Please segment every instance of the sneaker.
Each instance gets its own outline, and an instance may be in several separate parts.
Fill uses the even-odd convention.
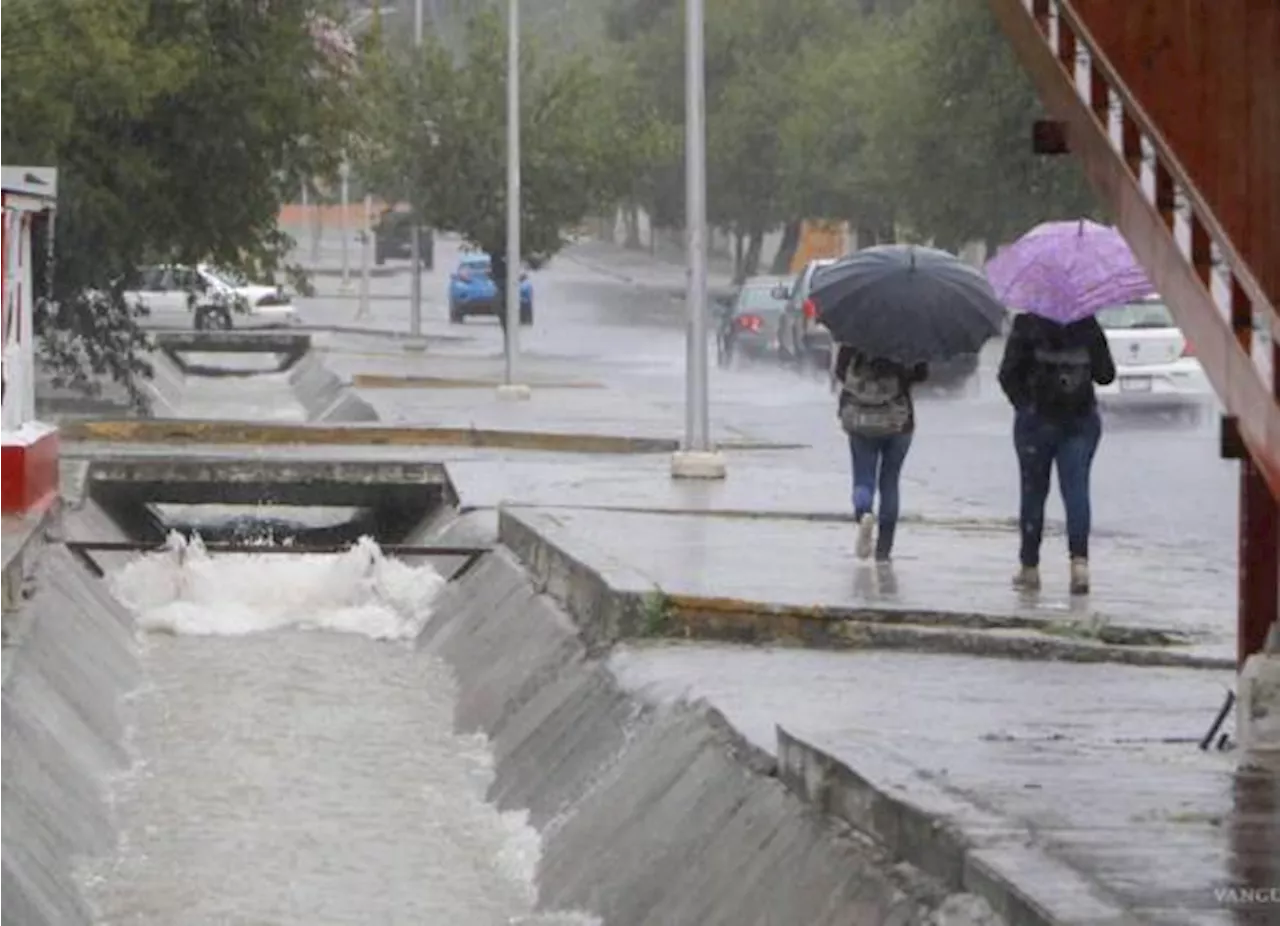
[[[1070,593],[1074,595],[1088,594],[1090,587],[1088,560],[1083,558],[1072,558],[1070,566]]]
[[[856,556],[863,561],[870,558],[873,548],[875,521],[873,513],[866,513],[859,519],[857,527]]]
[[[1038,591],[1041,586],[1040,576],[1038,567],[1030,566],[1021,566],[1012,579],[1014,588],[1024,591]]]

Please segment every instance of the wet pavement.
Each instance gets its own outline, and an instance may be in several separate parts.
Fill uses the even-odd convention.
[[[879,790],[924,807],[954,805],[951,819],[981,846],[1015,848],[1033,887],[1052,892],[1054,885],[1034,881],[1035,856],[1042,854],[1082,875],[1109,898],[1148,922],[1164,924],[1274,923],[1275,902],[1230,909],[1228,888],[1280,889],[1280,786],[1272,779],[1236,776],[1233,752],[1201,751],[1197,745],[1234,680],[1233,672],[1023,662],[887,652],[833,653],[684,644],[622,648],[610,662],[623,681],[658,700],[706,699],[761,748],[775,750],[777,726],[843,761]]]
[[[682,437],[684,420],[684,321],[682,305],[668,295],[672,266],[658,263],[645,275],[643,254],[618,257],[631,283],[591,270],[571,250],[532,276],[539,304],[536,325],[522,331],[521,371],[529,382],[549,384],[528,403],[502,403],[486,385],[471,389],[360,388],[388,423],[466,422],[484,426],[604,431]],[[1192,428],[1160,417],[1108,419],[1094,474],[1094,517],[1097,530],[1131,537],[1158,555],[1170,547],[1198,552],[1202,568],[1233,575],[1237,496],[1235,463],[1219,460],[1216,431],[1211,423]],[[807,445],[810,450],[733,458],[729,482],[748,479],[739,470],[751,466],[751,487],[728,490],[739,496],[754,495],[762,509],[838,512],[848,507],[848,458],[825,383],[762,363],[736,370],[711,370],[711,423],[718,441],[751,440]],[[1011,447],[1009,411],[993,380],[1001,345],[993,343],[983,355],[979,375],[961,396],[922,394],[918,402],[919,426],[904,474],[904,506],[907,511],[1007,519],[1017,510],[1016,463]],[[443,298],[443,277],[451,260],[448,242],[438,242],[434,282],[425,284],[424,330],[465,339],[431,344],[424,355],[407,355],[393,339],[344,335],[319,336],[327,364],[347,375],[429,376],[498,382],[503,370],[500,328],[486,319],[450,327]],[[302,302],[303,318],[321,325],[355,309],[344,301],[321,298]],[[407,331],[407,305],[386,303],[388,325]],[[756,479],[755,467],[779,470],[776,479]],[[607,246],[594,247],[590,264],[607,259]],[[1061,502],[1050,499],[1048,517],[1061,520]],[[407,292],[408,274],[394,280]]]

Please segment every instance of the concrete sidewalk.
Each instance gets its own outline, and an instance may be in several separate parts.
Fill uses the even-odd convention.
[[[780,773],[813,799],[925,869],[984,896],[1009,922],[1207,924],[1274,924],[1275,904],[1233,904],[1230,889],[1280,890],[1280,790],[1273,779],[1235,773],[1235,755],[1197,747],[1234,677],[1231,672],[984,660],[952,656],[878,652],[824,653],[695,645],[624,647],[610,661],[622,681],[658,700],[704,699],[723,712],[747,738],[773,752],[783,727]]]
[[[1234,615],[1219,604],[1232,590],[1214,583],[1173,586],[1152,571],[1144,554],[1108,537],[1096,541],[1094,590],[1090,596],[1068,595],[1065,553],[1057,558],[1049,550],[1065,544],[1061,537],[1046,540],[1045,588],[1034,596],[1015,591],[1009,582],[1016,559],[1017,531],[1013,526],[924,516],[901,524],[894,563],[887,568],[856,560],[854,526],[849,519],[743,512],[735,515],[562,507],[507,510],[537,535],[587,567],[608,574],[623,566],[632,584],[659,591],[670,599],[701,598],[718,602],[702,608],[733,611],[733,602],[757,603],[781,611],[823,610],[834,617],[845,614],[919,627],[968,627],[994,630],[991,653],[1009,653],[1005,631],[1030,630],[1061,638],[1138,646],[1165,645],[1184,655],[1221,659],[1229,667],[1234,653]],[[1194,565],[1166,560],[1165,568],[1185,571]]]

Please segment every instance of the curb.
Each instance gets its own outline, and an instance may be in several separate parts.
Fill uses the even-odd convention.
[[[334,278],[341,278],[343,274],[341,267],[335,268],[327,266],[316,266],[298,265],[298,269],[309,277]],[[370,278],[387,278],[399,275],[409,276],[412,269],[406,266],[402,268],[398,267],[389,268],[385,267],[369,267],[369,274]],[[355,280],[361,276],[361,269],[357,266],[349,268],[348,273],[349,278]]]
[[[498,540],[510,549],[552,597],[563,603],[591,645],[604,648],[624,639],[674,639],[799,646],[828,649],[892,649],[1036,661],[1055,660],[1088,663],[1112,663],[1144,667],[1175,667],[1205,670],[1234,669],[1232,660],[1158,648],[1186,642],[1173,634],[1144,628],[1108,627],[1111,640],[1072,639],[1057,635],[1071,630],[1029,620],[949,611],[903,612],[863,608],[777,606],[758,602],[667,594],[639,572],[622,563],[606,575],[568,553],[509,508],[499,508]]]
[[[606,435],[460,428],[405,428],[357,423],[342,426],[167,418],[163,419],[108,419],[71,421],[62,427],[62,437],[69,442],[81,442],[213,444],[383,446],[492,448],[546,452],[596,454],[654,454],[674,452],[680,446],[677,440]]]
[[[564,258],[594,272],[648,291],[660,292],[668,296],[674,301],[680,301],[684,299],[686,291],[685,284],[656,284],[642,280],[614,267],[580,255],[565,253]],[[733,292],[732,284],[716,284],[709,281],[707,289],[709,297]],[[676,264],[664,264],[671,269],[682,269]]]
[[[367,389],[492,389],[502,384],[498,379],[464,378],[455,378],[405,375],[401,376],[378,374],[355,373],[350,380],[354,388]],[[530,382],[530,388],[563,390],[572,389],[606,389],[605,385],[598,382],[581,381],[577,382]]]
[[[328,333],[374,337],[397,341],[413,341],[419,339],[407,332],[382,328],[363,327],[352,325],[332,325],[299,323],[293,330],[308,333]],[[429,343],[468,343],[474,341],[473,337],[461,335],[430,334],[419,338]]]
[[[1123,906],[1103,894],[1099,886],[1037,845],[1034,832],[947,790],[910,767],[887,769],[884,757],[864,756],[863,767],[880,765],[879,774],[864,774],[778,726],[777,765],[779,779],[801,799],[881,843],[895,856],[940,879],[949,890],[971,893],[984,899],[1009,926],[1097,926],[1138,922]]]

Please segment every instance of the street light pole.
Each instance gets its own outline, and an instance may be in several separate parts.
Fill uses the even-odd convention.
[[[344,291],[350,288],[350,270],[348,222],[349,194],[349,179],[350,167],[344,151],[340,172],[340,191],[341,204],[339,222],[339,226],[341,238],[341,287]]]
[[[420,169],[414,169],[411,190],[411,263],[412,269],[410,303],[410,325],[411,345],[416,347],[421,340],[422,314],[422,289],[421,272],[422,262],[419,206],[420,198],[418,187]],[[414,11],[414,47],[419,51],[415,58],[415,87],[422,92],[416,78],[421,72],[420,50],[423,43],[423,0],[416,0]],[[415,146],[414,161],[416,166],[421,156],[421,152]]]
[[[528,399],[531,391],[526,385],[518,384],[516,379],[520,329],[521,249],[520,92],[519,69],[519,0],[508,0],[507,121],[507,203],[505,305],[505,369],[504,382],[499,388],[499,397],[511,399]]]
[[[371,194],[366,193],[363,202],[363,216],[361,236],[361,274],[357,318],[364,319],[370,312],[370,252],[372,229],[372,198]]]
[[[720,479],[726,475],[725,460],[711,447],[708,404],[706,227],[706,205],[704,11],[703,0],[686,0],[686,177],[687,303],[688,308],[685,436],[683,448],[672,459],[672,475],[678,478]]]

